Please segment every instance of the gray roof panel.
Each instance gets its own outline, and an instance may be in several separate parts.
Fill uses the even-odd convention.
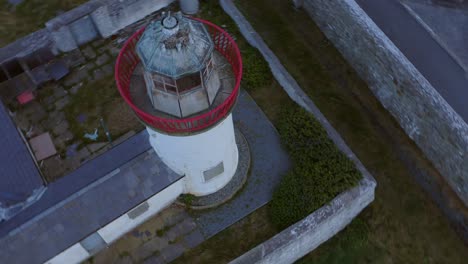
[[[31,155],[16,127],[10,117],[6,108],[0,103],[0,177],[0,207],[8,207],[18,203],[23,202],[32,194],[34,190],[43,187],[43,182],[41,176]]]

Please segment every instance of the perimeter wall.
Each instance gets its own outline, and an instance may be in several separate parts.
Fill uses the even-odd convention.
[[[374,23],[354,0],[292,0],[296,6],[302,6],[330,40],[364,80],[368,83],[369,87],[382,104],[396,119],[408,135],[419,147],[440,172],[460,198],[468,205],[468,126],[422,75]]]

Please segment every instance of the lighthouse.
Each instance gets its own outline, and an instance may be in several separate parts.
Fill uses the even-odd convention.
[[[124,45],[119,55],[116,66],[116,78],[118,89],[126,102],[145,126],[149,135],[149,141],[156,153],[167,166],[184,177],[184,192],[199,196],[211,194],[219,190],[229,183],[236,171],[239,157],[232,116],[232,112],[239,94],[239,89],[242,72],[242,64],[239,50],[232,37],[219,27],[207,21],[185,16],[180,13],[168,13],[135,33]]]

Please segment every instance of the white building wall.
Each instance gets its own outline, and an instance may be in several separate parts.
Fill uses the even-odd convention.
[[[235,139],[234,128],[232,118],[232,113],[227,118],[215,126],[208,130],[198,134],[186,136],[178,136],[163,134],[156,131],[150,128],[147,128],[149,134],[150,142],[155,151],[165,164],[177,173],[184,175],[185,185],[185,193],[190,193],[198,196],[210,194],[217,191],[226,185],[232,178],[235,173],[238,162],[238,151]]]
[[[103,239],[108,245],[113,242],[125,234],[141,224],[154,215],[159,212],[166,207],[173,203],[177,198],[177,197],[183,193],[184,185],[183,179],[181,179],[155,195],[150,198],[145,202],[148,203],[148,209],[144,212],[136,217],[132,219],[127,213],[118,218],[97,231],[97,232]]]
[[[181,193],[182,195],[184,188],[184,182],[182,178],[160,192],[151,197],[147,200],[121,216],[106,225],[97,231],[107,245],[108,245],[114,242],[122,236],[141,224],[174,202]],[[70,264],[81,263],[93,255],[81,245],[81,241],[68,248],[45,263],[48,264],[61,264],[65,263]],[[133,217],[128,216],[132,211],[145,204],[145,210]]]
[[[90,257],[90,255],[83,246],[79,243],[77,243],[72,246],[59,254],[53,258],[46,262],[46,264],[54,264],[73,263],[80,263]]]

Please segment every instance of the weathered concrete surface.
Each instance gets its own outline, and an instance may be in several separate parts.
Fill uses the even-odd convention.
[[[257,263],[292,263],[310,252],[333,236],[345,227],[368,205],[374,200],[374,192],[376,184],[375,180],[365,175],[358,186],[339,195],[332,202],[316,211],[300,221],[281,232],[272,238],[249,251],[231,262],[232,264]]]
[[[370,88],[383,105],[396,119],[409,136],[421,149],[445,178],[460,198],[468,205],[468,126],[463,120],[409,61],[353,0],[340,1],[334,0],[305,0],[303,6],[321,29],[356,70],[361,77],[368,83]]]

